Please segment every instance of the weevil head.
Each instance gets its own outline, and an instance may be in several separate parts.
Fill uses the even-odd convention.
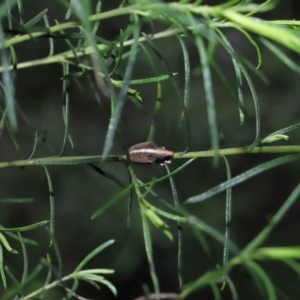
[[[156,158],[156,163],[161,164],[159,165],[164,166],[166,164],[170,164],[174,155],[174,152],[172,151],[165,150],[165,156],[161,156]]]

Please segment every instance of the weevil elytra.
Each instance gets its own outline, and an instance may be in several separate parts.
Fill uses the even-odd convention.
[[[136,144],[129,148],[129,155],[130,161],[134,163],[145,164],[150,164],[155,162],[161,165],[162,166],[166,163],[171,163],[171,159],[173,158],[174,154],[174,152],[168,150],[163,147],[158,147],[154,141],[151,141],[147,142]]]

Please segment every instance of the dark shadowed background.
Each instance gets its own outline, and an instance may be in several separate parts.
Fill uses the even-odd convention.
[[[55,166],[49,167],[54,189],[55,203],[55,235],[62,257],[64,274],[68,274],[92,250],[107,240],[114,239],[115,243],[91,261],[86,268],[115,268],[115,274],[108,277],[118,289],[118,299],[133,299],[143,294],[142,284],[147,283],[152,289],[137,203],[133,203],[131,226],[127,229],[127,201],[126,197],[93,221],[90,216],[121,189],[116,183],[101,176],[85,165],[73,166]],[[15,136],[20,146],[17,151],[7,131],[3,132],[0,143],[0,161],[12,161],[26,158],[32,149],[35,129],[46,132],[46,142],[39,144],[35,158],[59,154],[63,140],[64,128],[62,114],[62,66],[58,64],[21,69],[17,72],[16,97],[21,110],[25,113],[32,127],[19,115],[18,120],[19,128]],[[299,182],[299,163],[296,162],[262,174],[233,189],[233,207],[232,240],[241,248],[251,241],[261,230]],[[299,122],[300,110],[299,100],[300,88],[300,75],[290,70],[262,45],[261,47],[263,64],[260,69],[270,82],[266,84],[251,73],[261,103],[262,138],[277,130]],[[18,168],[6,169],[0,171],[0,196],[4,198],[33,197],[35,201],[28,204],[0,204],[0,223],[6,227],[15,227],[49,219],[49,197],[47,181],[43,167],[29,167],[22,170]],[[99,92],[101,103],[97,103],[87,79],[80,79],[83,89],[79,88],[74,80],[70,85],[70,130],[75,146],[72,150],[68,144],[65,155],[101,155],[110,116],[110,101]],[[251,145],[255,136],[255,113],[249,89],[245,85],[244,92],[248,115],[244,125],[240,125],[237,107],[220,79],[214,75],[213,80],[219,132],[224,136],[220,147],[225,148]],[[191,124],[191,151],[211,149],[202,77],[196,75],[199,64],[198,51],[192,43],[187,42],[193,73],[191,87],[191,97],[188,112]],[[157,144],[177,152],[186,148],[186,135],[184,126],[178,130],[181,108],[171,83],[165,80],[162,84],[162,110],[157,119],[155,140]],[[222,160],[215,169],[211,159],[199,159],[174,177],[180,201],[184,202],[187,198],[200,193],[226,180],[226,170]],[[134,86],[139,90],[143,99],[142,106],[147,114],[138,111],[128,98],[122,116],[126,141],[129,146],[147,140],[156,98],[156,84]],[[207,258],[190,229],[183,227],[183,269],[184,283],[192,280],[217,264],[222,264],[222,246],[208,237],[211,248],[211,261]],[[154,256],[162,292],[178,292],[177,273],[177,241],[170,242],[157,230],[152,228]],[[184,207],[205,222],[222,232],[225,228],[224,217],[225,199],[224,192],[205,202]],[[299,202],[266,242],[269,246],[300,245]],[[179,73],[176,79],[183,92],[184,75],[182,50],[176,37],[154,41],[157,47],[165,57],[173,72]],[[276,286],[284,290],[292,300],[299,296],[299,278],[283,266],[264,263],[265,268]],[[33,0],[24,2],[24,19],[28,20],[47,7],[51,26],[57,20],[62,23],[67,9],[58,1]],[[44,228],[23,234],[40,242],[39,247],[28,246],[29,270],[33,269],[46,254],[50,253],[55,264],[55,257]],[[49,54],[49,43],[47,39],[37,39],[22,43],[15,47],[19,63],[45,57]],[[234,176],[276,156],[268,155],[242,155],[228,158]],[[235,29],[223,29],[235,49],[255,65],[257,61],[255,48]],[[231,274],[243,299],[256,299],[257,291],[248,272],[242,268],[235,268]],[[281,1],[275,10],[260,16],[269,19],[299,19],[300,1]],[[128,16],[101,21],[98,35],[112,41],[129,22]],[[141,180],[147,181],[165,174],[165,169],[157,165],[134,165],[134,169]],[[215,58],[226,73],[230,82],[235,85],[236,80],[231,59],[222,48],[215,52]],[[115,299],[105,286],[99,292],[89,285],[82,283],[77,293],[90,299]],[[142,50],[138,55],[133,74],[134,79],[154,76]],[[23,265],[21,254],[17,255],[4,252],[4,261],[17,278],[21,278]],[[128,175],[123,163],[104,163],[103,169],[115,175],[125,184],[129,183]],[[169,182],[165,181],[155,185],[156,192],[169,201],[173,201]],[[116,136],[111,154],[125,154],[120,138]],[[55,40],[55,53],[67,51],[68,47],[64,40]],[[206,289],[189,299],[212,299],[211,291]],[[281,144],[299,144],[299,130],[290,133],[290,140]],[[102,11],[118,7],[119,1],[102,2]],[[58,289],[43,299],[60,299],[64,294],[63,289]],[[46,280],[42,276],[31,284],[33,289]],[[183,160],[176,160],[169,166],[172,170],[182,164]],[[167,74],[160,62],[152,56],[162,74]],[[286,51],[291,58],[299,62],[299,55]],[[157,23],[154,31],[162,31],[167,27]],[[176,237],[176,223],[170,223],[170,229]],[[152,32],[146,25],[141,31]],[[19,243],[11,244],[20,251]],[[206,1],[210,4],[222,1]]]

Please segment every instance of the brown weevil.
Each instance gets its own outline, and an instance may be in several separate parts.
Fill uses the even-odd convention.
[[[174,154],[174,152],[168,150],[163,147],[158,147],[154,141],[151,141],[147,142],[136,144],[129,148],[129,157],[130,161],[134,163],[145,164],[150,164],[155,162],[161,165],[162,166],[166,163],[171,163],[171,159],[173,158]]]

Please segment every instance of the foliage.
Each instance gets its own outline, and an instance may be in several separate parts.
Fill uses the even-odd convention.
[[[243,266],[252,277],[258,292],[266,299],[278,299],[279,292],[260,262],[269,260],[282,262],[299,274],[300,246],[281,245],[276,247],[262,245],[298,199],[300,191],[300,185],[296,186],[265,227],[241,250],[230,238],[232,188],[265,172],[300,159],[300,145],[263,146],[264,144],[288,140],[287,133],[299,129],[300,123],[288,124],[263,138],[261,131],[261,117],[259,96],[250,73],[263,77],[259,70],[263,62],[262,45],[266,46],[276,57],[293,70],[299,73],[299,67],[282,49],[288,49],[298,55],[300,51],[299,27],[300,22],[295,20],[263,20],[264,13],[271,11],[276,7],[277,1],[268,0],[264,2],[231,0],[218,5],[206,5],[200,1],[183,0],[174,2],[142,0],[124,0],[113,9],[103,10],[104,3],[100,1],[71,0],[69,4],[57,1],[66,12],[65,20],[58,19],[55,24],[50,24],[47,8],[29,20],[25,20],[24,12],[25,0],[7,0],[0,5],[0,17],[2,21],[0,28],[1,66],[0,70],[2,74],[0,111],[1,115],[0,134],[7,132],[16,149],[21,148],[22,140],[18,135],[20,118],[34,133],[32,150],[26,158],[0,162],[0,169],[43,167],[48,182],[50,217],[32,224],[0,228],[0,272],[5,293],[2,299],[34,299],[46,297],[49,290],[59,287],[64,289],[66,299],[72,298],[83,299],[76,293],[81,279],[97,289],[104,284],[116,297],[118,289],[105,277],[114,270],[102,268],[83,269],[85,264],[114,242],[110,239],[94,250],[68,275],[63,274],[62,259],[56,239],[55,218],[55,185],[52,179],[50,166],[84,165],[89,164],[100,174],[123,188],[93,212],[92,219],[101,218],[112,205],[118,205],[121,199],[128,198],[128,226],[131,222],[132,203],[137,201],[141,219],[140,224],[153,287],[144,287],[145,299],[173,298],[186,299],[204,287],[211,287],[215,299],[221,299],[223,290],[229,288],[232,299],[237,299],[239,288],[230,277],[233,269]],[[174,154],[174,162],[190,159],[174,168],[165,167],[165,175],[144,182],[130,162],[127,149],[121,155],[113,155],[113,146],[117,142],[125,149],[129,148],[124,116],[129,98],[135,114],[146,113],[145,96],[139,86],[156,87],[156,101],[153,105],[152,122],[148,127],[148,142],[158,136],[155,119],[164,118],[162,88],[163,83],[168,81],[175,94],[172,105],[178,105],[180,111],[173,132],[183,131],[185,149]],[[62,127],[63,141],[59,151],[36,158],[37,148],[45,139],[43,131],[32,126],[34,117],[21,109],[16,97],[18,73],[22,70],[59,63],[63,71],[57,75],[62,81]],[[83,92],[88,88],[101,109],[109,112],[109,122],[105,130],[101,155],[64,154],[71,148],[77,151],[69,125],[74,121],[70,115],[70,85],[75,82]],[[254,138],[251,143],[242,147],[220,149],[220,133],[213,77],[215,73],[231,95],[238,119],[242,126],[251,114],[245,100],[244,87],[249,87],[253,103],[255,118]],[[215,263],[215,267],[187,282],[182,274],[182,268],[188,268],[182,260],[183,248],[183,227],[190,229],[205,251],[210,252],[205,236],[210,236],[224,248],[222,266]],[[226,168],[226,181],[202,192],[182,199],[175,180],[183,171],[196,165],[196,158],[212,157],[214,167],[221,165],[224,159]],[[189,50],[189,42],[196,50],[200,64],[194,74],[202,77],[207,111],[207,121],[211,148],[207,151],[190,151],[192,137],[198,130],[193,119],[191,100],[193,75]],[[150,224],[171,242],[176,239],[178,243],[177,266],[178,290],[165,294],[160,287],[159,275],[156,270],[157,261],[153,252],[153,235]],[[190,207],[226,190],[226,225],[225,234],[221,233],[195,215]],[[58,266],[47,252],[35,268],[31,270],[27,252],[31,246],[41,244],[25,236],[28,231],[42,229],[46,231]],[[243,154],[280,154],[232,177],[228,157]],[[157,41],[176,36],[182,53],[184,75],[174,71],[168,59],[157,45]],[[251,45],[257,57],[256,67],[238,53],[228,37],[228,27],[239,31]],[[49,43],[49,55],[19,63],[18,46],[27,43],[39,45]],[[113,40],[107,40],[98,34],[103,21],[116,19],[123,16],[127,18],[126,25]],[[214,54],[221,48],[230,56],[236,78],[236,87],[231,83]],[[6,263],[6,251],[18,256],[23,255],[23,273],[20,280],[15,277]],[[124,164],[130,179],[128,184],[124,184],[125,179],[104,170],[104,162]],[[139,55],[153,70],[146,78],[133,78]],[[169,182],[169,190],[173,200],[172,205],[160,195],[157,185],[162,182]],[[2,203],[31,203],[33,198],[1,198]],[[45,281],[41,286],[33,290],[27,287],[38,278]],[[56,49],[56,44],[63,39],[69,50]],[[19,242],[22,255],[12,245],[13,238]],[[177,237],[171,228],[174,221],[178,228]],[[184,79],[183,87],[177,82],[180,74]],[[73,280],[73,286],[67,287],[68,280]],[[110,108],[104,103],[109,100]]]

